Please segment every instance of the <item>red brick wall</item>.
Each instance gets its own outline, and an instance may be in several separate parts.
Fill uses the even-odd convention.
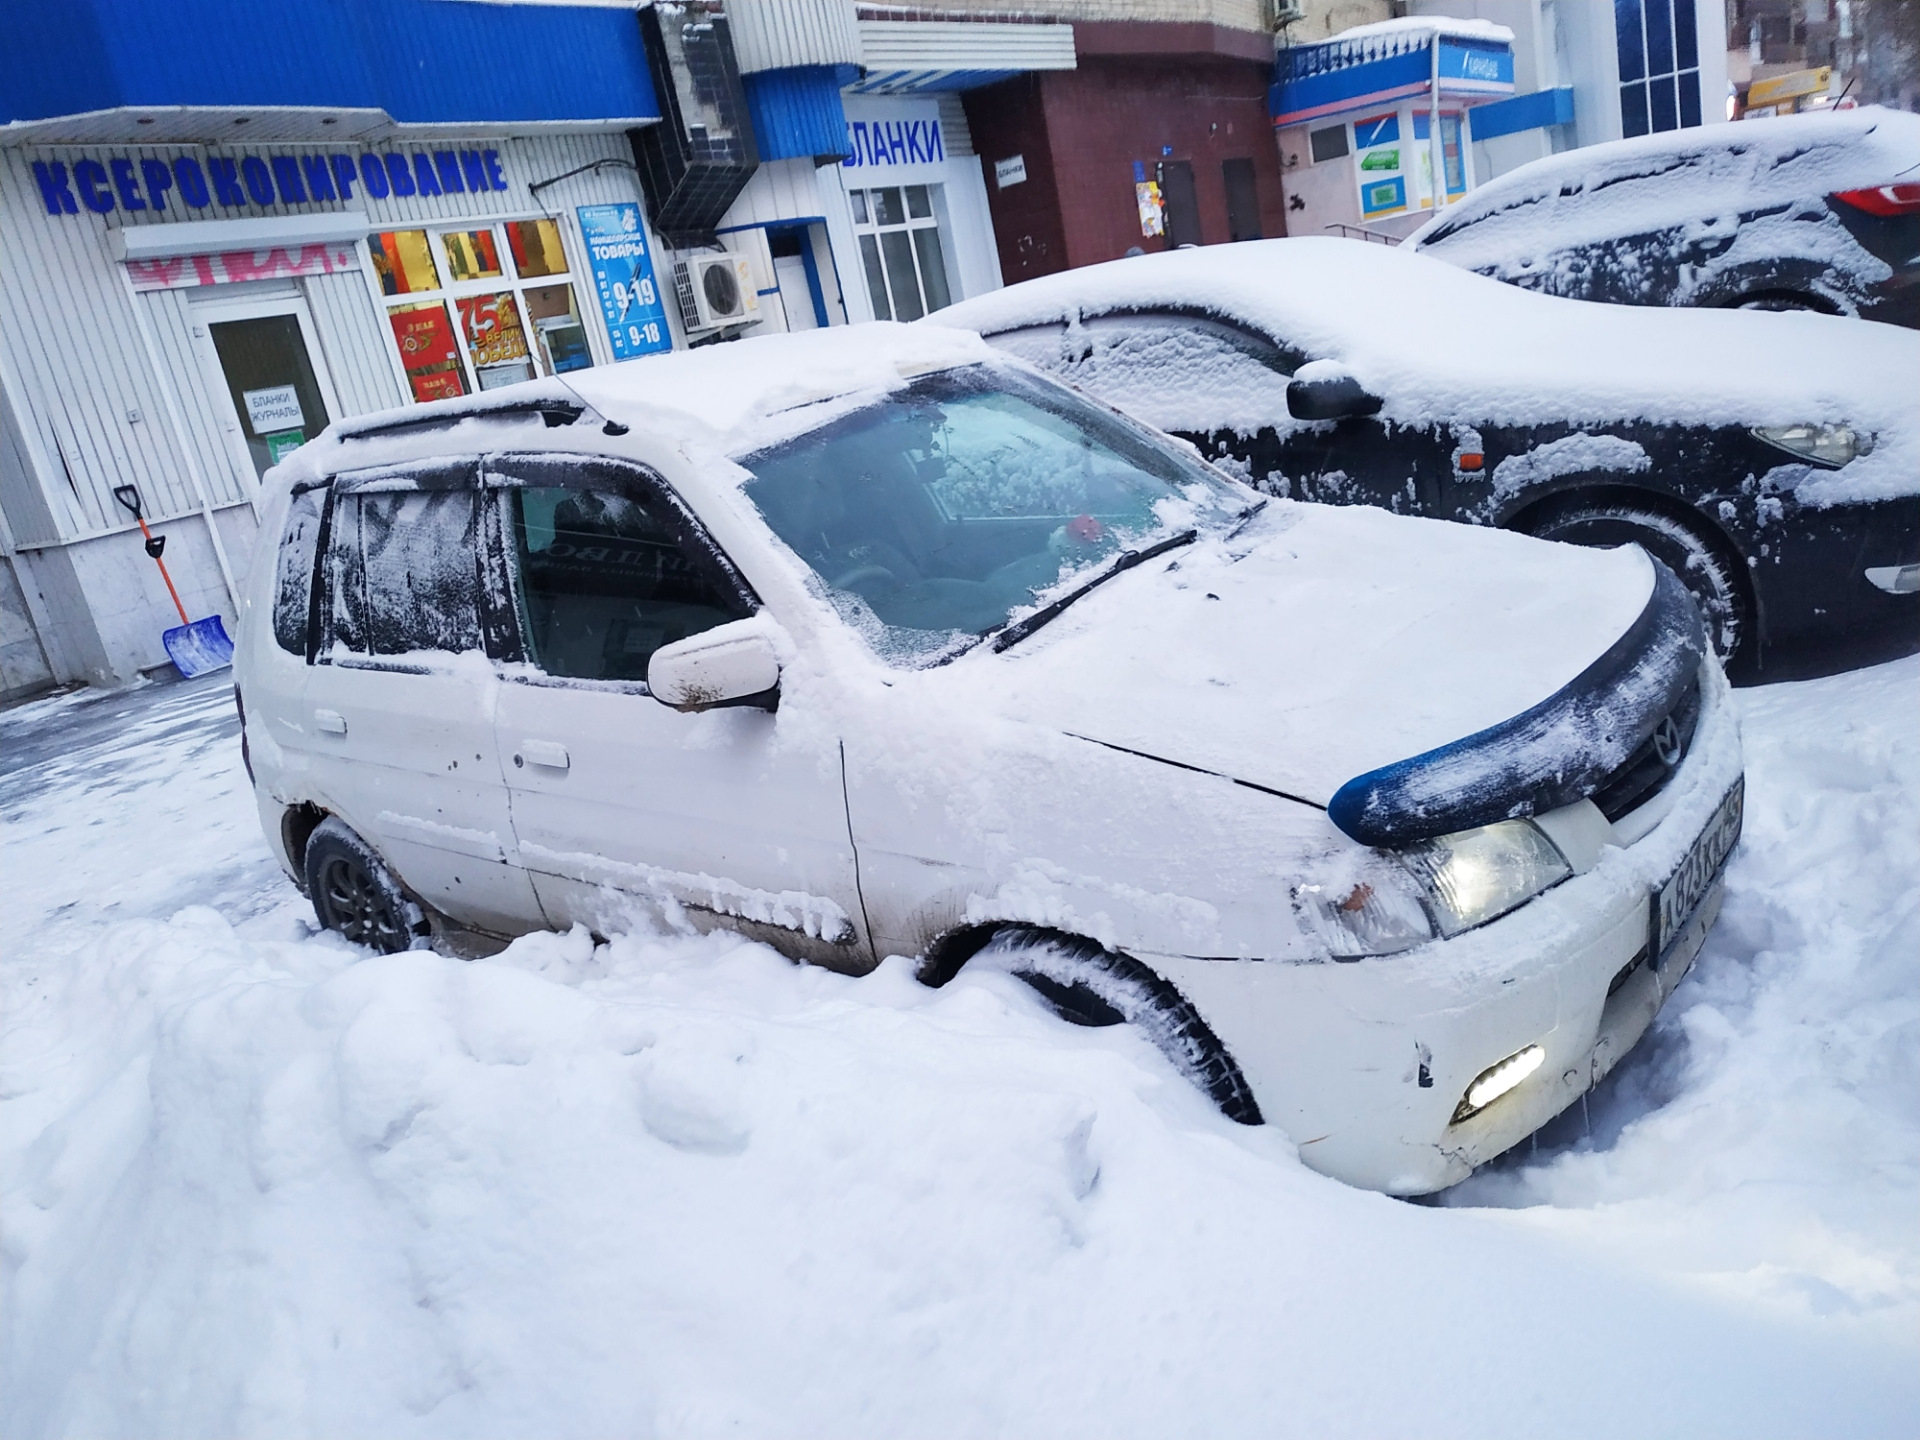
[[[1252,159],[1263,237],[1286,234],[1278,153],[1266,105],[1269,64],[1223,55],[1120,56],[1081,54],[1077,70],[1027,76],[966,95],[969,124],[985,173],[1006,282],[1121,257],[1130,247],[1165,248],[1165,238],[1147,239],[1140,234],[1134,188],[1134,161],[1144,162],[1149,179],[1162,158],[1188,161],[1193,168],[1203,244],[1229,240],[1223,161],[1236,158]],[[1002,191],[993,184],[993,161],[1023,153],[1029,181]],[[1127,29],[1150,32],[1158,27],[1139,25]]]

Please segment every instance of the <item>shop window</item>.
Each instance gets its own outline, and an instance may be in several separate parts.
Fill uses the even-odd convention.
[[[1698,56],[1698,39],[1693,5],[1686,0],[1614,0],[1623,135],[1630,137],[1701,125],[1702,116]]]
[[[446,232],[441,238],[448,265],[451,281],[456,282],[499,278],[503,273],[493,232],[490,228],[485,230]]]
[[[527,289],[524,293],[529,318],[538,339],[546,369],[556,374],[590,366],[592,362],[585,328],[575,304],[571,285],[559,284]]]
[[[876,318],[910,321],[951,304],[941,223],[938,213],[944,206],[941,185],[919,185],[850,191],[856,234]]]
[[[370,237],[369,243],[375,268],[385,295],[390,296],[437,290],[440,286],[425,230],[376,233]]]
[[[422,403],[469,394],[465,368],[458,352],[444,301],[390,307],[389,317],[414,399]]]
[[[523,278],[563,274],[568,268],[557,224],[549,219],[509,222],[506,228],[516,271]]]
[[[456,299],[462,332],[479,388],[485,390],[534,378],[534,365],[512,291],[464,296]]]
[[[459,396],[544,375],[559,374],[593,365],[593,354],[558,222],[540,218],[482,227],[386,232],[369,241],[385,295],[407,297],[407,303],[390,305],[388,315],[414,400],[422,402]]]

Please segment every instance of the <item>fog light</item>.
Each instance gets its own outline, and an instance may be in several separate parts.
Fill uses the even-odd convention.
[[[1544,1051],[1539,1045],[1530,1045],[1485,1070],[1469,1085],[1450,1122],[1456,1124],[1484,1109],[1494,1101],[1514,1089],[1544,1064]]]

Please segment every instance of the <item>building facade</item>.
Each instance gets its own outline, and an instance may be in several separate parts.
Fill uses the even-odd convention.
[[[1426,220],[1436,202],[1432,174],[1445,171],[1444,205],[1479,184],[1550,153],[1589,144],[1726,120],[1726,75],[1719,0],[1405,0],[1395,18],[1347,29],[1315,43],[1283,44],[1277,59],[1272,109],[1288,191],[1288,220],[1295,234],[1331,231],[1393,240]]]

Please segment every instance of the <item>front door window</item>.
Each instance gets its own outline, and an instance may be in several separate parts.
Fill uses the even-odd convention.
[[[257,477],[331,423],[297,314],[283,313],[211,322],[207,329],[240,423],[241,433]]]

